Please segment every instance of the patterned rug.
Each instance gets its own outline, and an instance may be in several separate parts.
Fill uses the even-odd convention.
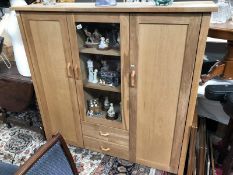
[[[148,167],[133,163],[131,163],[125,160],[95,152],[89,150],[76,147],[72,146],[68,146],[76,163],[77,168],[81,175],[166,175],[167,173],[153,169]],[[42,146],[45,142],[42,135],[33,131],[19,127],[15,126],[9,129],[7,128],[5,124],[0,123],[0,161],[13,164],[18,165],[18,166],[24,163],[27,159],[33,155],[38,148]]]

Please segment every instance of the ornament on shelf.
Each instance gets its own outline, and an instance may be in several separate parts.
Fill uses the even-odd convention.
[[[105,85],[111,86],[115,86],[115,87],[119,86],[120,82],[120,79],[119,72],[115,71],[102,71],[101,69],[100,74],[100,80],[101,78],[100,84]]]
[[[98,98],[97,99],[93,99],[89,100],[88,110],[87,115],[91,117],[100,117],[104,115],[104,113],[101,109],[101,105]]]
[[[99,70],[95,69],[93,75],[93,79],[92,83],[98,83],[98,78],[97,77],[98,71]]]
[[[94,81],[94,77],[93,66],[93,61],[89,59],[87,62],[88,72],[88,82],[93,82]]]
[[[93,115],[94,117],[94,105],[93,100],[90,100],[89,103],[88,109],[89,107],[87,114],[87,115],[92,117]]]
[[[101,70],[102,71],[108,71],[109,69],[109,65],[108,65],[106,60],[101,60],[102,65]]]
[[[109,48],[109,39],[105,39],[105,37],[101,37],[100,40],[100,42],[98,46],[98,49],[103,50],[108,50]]]
[[[83,28],[85,29],[83,30],[86,36],[87,37],[85,42],[85,46],[88,47],[92,48],[93,47],[97,47],[99,43],[100,39],[102,35],[98,32],[98,28],[97,30],[96,28],[92,34],[90,31],[89,32],[87,28]]]
[[[107,112],[107,115],[108,119],[113,119],[111,120],[115,119],[116,114],[114,108],[113,103],[110,103],[110,106]]]
[[[108,97],[105,97],[104,104],[104,109],[107,110],[109,109],[110,103]]]

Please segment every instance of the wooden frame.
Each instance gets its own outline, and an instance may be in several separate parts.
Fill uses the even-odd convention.
[[[194,71],[193,75],[191,91],[189,104],[187,114],[186,124],[184,132],[184,136],[182,146],[179,168],[178,173],[179,175],[183,175],[185,164],[187,151],[190,134],[190,127],[192,126],[194,113],[196,106],[197,93],[198,91],[199,83],[203,61],[203,57],[204,55],[207,37],[210,21],[210,13],[203,13],[202,15],[201,28],[198,42],[198,46],[196,55]]]
[[[72,58],[74,63],[77,68],[77,72],[78,76],[76,78],[76,85],[80,109],[80,114],[82,118],[82,121],[85,121],[96,124],[100,124],[100,120],[102,124],[107,126],[119,128],[129,130],[129,86],[128,88],[129,80],[128,74],[129,70],[129,15],[124,13],[120,14],[113,13],[111,14],[99,13],[91,14],[84,13],[80,14],[71,14],[67,16],[67,19],[69,27],[70,40],[72,49]],[[85,117],[86,113],[84,102],[84,94],[83,87],[85,83],[82,79],[82,74],[81,69],[82,65],[79,60],[81,59],[79,54],[80,50],[78,43],[80,44],[80,38],[77,38],[75,22],[106,23],[120,23],[120,33],[121,39],[123,44],[121,45],[120,54],[119,53],[121,64],[121,86],[120,90],[116,89],[114,91],[121,91],[121,98],[123,103],[122,112],[123,114],[122,123],[118,123],[114,121],[109,121],[98,119],[99,120],[92,119],[91,120]]]
[[[60,145],[63,150],[64,153],[67,159],[68,160],[71,167],[72,171],[74,175],[78,175],[77,169],[71,154],[67,145],[61,134],[60,135],[59,133],[54,136],[44,145],[30,158],[23,164],[15,174],[16,175],[22,175],[26,174],[41,157],[48,151],[56,144],[59,142],[60,142]]]

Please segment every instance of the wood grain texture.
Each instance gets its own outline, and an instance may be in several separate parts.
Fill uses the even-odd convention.
[[[120,14],[119,21],[120,19],[120,28],[121,44],[120,48],[121,52],[121,85],[121,93],[122,91],[121,97],[121,101],[123,118],[124,122],[123,122],[125,130],[129,130],[129,79],[130,55],[129,46],[130,48],[130,36],[129,32],[130,28],[130,23],[129,14]]]
[[[171,158],[170,165],[173,169],[177,171],[178,169],[178,163],[180,158],[181,148],[182,145],[185,126],[185,120],[186,122],[188,108],[190,97],[191,89],[193,74],[196,55],[198,44],[198,40],[201,22],[201,15],[197,14],[190,17],[190,23],[189,23],[187,36],[185,52],[184,58],[184,62],[182,70],[182,76],[179,95],[179,99],[177,111],[176,124],[174,134],[173,146],[172,150],[172,154]]]
[[[122,145],[129,147],[129,134],[127,131],[119,129],[108,127],[107,127],[103,125],[99,125],[89,124],[87,122],[83,122],[82,125],[83,135],[86,136],[91,137],[105,141],[117,144]]]
[[[59,131],[63,135],[67,142],[80,146],[84,145],[83,144],[81,130],[79,113],[75,105],[76,97],[75,84],[73,78],[67,78],[66,64],[71,63],[72,65],[70,45],[67,26],[66,17],[61,14],[36,14],[32,13],[29,15],[22,14],[22,17],[25,29],[26,36],[28,43],[33,67],[35,71],[36,78],[41,89],[39,95],[42,99],[42,104],[46,107],[42,108],[46,119],[43,123],[48,123],[49,127],[48,132],[50,137]]]
[[[169,13],[174,12],[208,12],[217,11],[217,7],[213,2],[209,1],[198,1],[196,2],[192,1],[190,2],[174,2],[172,5],[168,6],[157,6],[145,3],[119,3],[115,6],[105,7],[101,7],[95,6],[95,3],[57,3],[56,5],[50,6],[45,6],[41,4],[36,4],[28,6],[20,6],[11,8],[17,11],[50,11],[77,12],[147,12],[145,13],[152,12],[157,13],[161,12],[165,12]]]
[[[41,91],[41,87],[38,83],[36,76],[35,70],[34,70],[32,62],[31,55],[29,51],[29,48],[26,36],[25,31],[23,24],[23,22],[20,13],[18,13],[16,14],[22,38],[24,45],[25,50],[27,58],[29,64],[30,70],[32,77],[31,76],[33,83],[34,89],[35,91],[38,104],[42,119],[42,121],[46,121],[43,124],[44,129],[45,133],[47,139],[51,137],[49,133],[49,123],[50,121],[45,117],[44,110],[42,110],[46,108],[45,104],[42,103],[42,100],[39,94]]]
[[[187,116],[185,129],[184,134],[180,159],[180,161],[178,173],[179,175],[183,175],[188,145],[189,138],[190,132],[190,128],[192,125],[194,113],[196,105],[196,100],[198,89],[202,66],[204,53],[206,44],[207,37],[209,26],[210,18],[210,14],[208,13],[204,13],[202,17],[200,34],[199,37],[198,46],[197,50],[195,63],[193,77],[191,90],[190,99],[189,103]]]
[[[210,27],[208,34],[209,37],[222,39],[229,40],[233,40],[233,25],[232,21],[227,21],[226,23],[214,24],[212,24],[211,22]]]
[[[136,161],[154,167],[160,167],[164,170],[176,173],[178,169],[180,155],[187,110],[192,79],[193,70],[198,39],[200,24],[200,16],[195,14],[179,16],[179,14],[167,15],[162,16],[149,14],[148,17],[145,15],[131,17],[131,25],[137,26],[131,30],[131,40],[132,44],[131,51],[131,64],[136,65],[136,88],[130,88],[130,94],[131,104],[130,109],[135,117],[130,113],[132,123],[130,123],[134,131],[130,131],[130,156],[131,160],[134,160],[134,152],[136,152]],[[133,38],[138,35],[138,39]],[[137,143],[131,143],[132,140]]]
[[[137,64],[139,65],[137,75],[137,133],[136,148],[136,158],[137,162],[152,162],[149,164],[158,164],[169,167],[171,156],[172,144],[176,117],[176,113],[178,101],[182,70],[183,60],[184,55],[187,30],[187,25],[182,25],[156,24],[155,20],[153,24],[144,23],[142,18],[141,24],[138,24],[138,62]],[[173,52],[167,52],[167,48],[173,50]],[[155,77],[157,81],[152,81]],[[179,48],[175,47],[179,44]]]
[[[130,96],[129,107],[129,115],[130,117],[129,122],[129,126],[130,146],[130,151],[129,160],[133,162],[136,162],[136,149],[137,127],[136,129],[137,123],[137,89],[134,87],[130,87],[130,91],[129,96]],[[137,66],[134,66],[137,64],[138,60],[137,52],[136,51],[138,50],[137,39],[138,34],[137,27],[137,18],[135,14],[131,14],[130,17],[130,26],[136,26],[134,27],[130,27],[130,65],[133,66],[131,69],[134,68],[135,71],[138,72],[137,70]]]
[[[196,157],[196,148],[197,138],[198,122],[198,118],[197,111],[195,111],[193,122],[191,129],[190,135],[189,146],[189,155],[187,170],[187,175],[193,175],[196,170],[195,168],[197,167],[195,167],[196,161],[195,163]]]
[[[115,156],[128,160],[129,154],[129,148],[126,146],[116,144],[109,142],[104,141],[90,137],[84,136],[84,142],[85,148],[100,152],[110,155]],[[105,151],[106,150],[108,151]]]

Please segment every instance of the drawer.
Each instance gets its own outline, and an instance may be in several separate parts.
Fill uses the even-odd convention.
[[[129,147],[129,135],[128,131],[107,127],[100,125],[89,124],[84,122],[83,124],[82,122],[82,127],[83,135],[85,136],[94,137],[94,138],[109,142],[115,143],[121,145],[128,147]]]
[[[95,151],[110,155],[122,158],[128,160],[129,158],[129,148],[125,146],[121,145],[120,145],[113,143],[108,142],[94,138],[88,137],[89,136],[85,136],[83,137],[84,141],[84,144],[85,148]]]

